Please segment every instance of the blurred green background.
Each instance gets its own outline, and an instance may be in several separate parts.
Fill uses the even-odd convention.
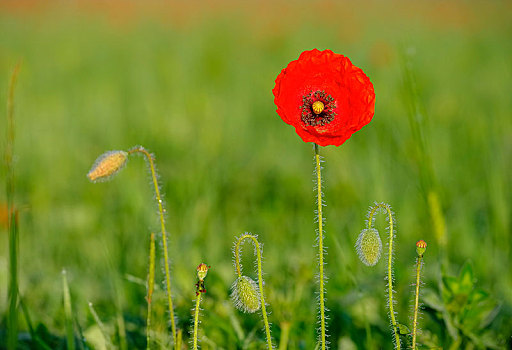
[[[291,324],[289,349],[314,349],[316,333],[316,265],[312,145],[303,143],[293,130],[276,116],[272,90],[277,73],[304,50],[328,48],[347,56],[369,76],[376,90],[376,112],[373,121],[340,147],[323,147],[325,191],[329,324],[332,348],[392,349],[385,300],[384,260],[371,270],[360,263],[353,248],[370,203],[383,200],[394,208],[398,225],[395,267],[399,320],[408,324],[416,240],[423,239],[429,244],[425,257],[424,289],[438,295],[441,277],[440,255],[421,184],[416,139],[411,131],[407,103],[412,94],[404,85],[404,60],[415,75],[424,119],[423,128],[446,222],[448,263],[446,274],[455,276],[466,261],[473,267],[475,285],[489,293],[495,318],[474,332],[477,339],[494,338],[503,349],[512,332],[511,214],[512,126],[512,6],[507,2],[308,2],[266,1],[252,4],[232,1],[179,3],[6,1],[0,4],[0,104],[5,107],[9,77],[16,62],[22,63],[15,98],[16,204],[20,211],[20,292],[35,324],[43,324],[57,337],[64,335],[61,270],[67,268],[75,315],[87,338],[93,338],[95,324],[86,303],[92,301],[99,315],[114,334],[116,307],[124,314],[130,348],[145,347],[145,286],[132,281],[146,278],[150,232],[159,229],[149,176],[142,158],[131,158],[127,167],[110,183],[91,184],[85,176],[96,157],[106,151],[143,145],[155,154],[167,207],[175,300],[180,329],[189,330],[196,268],[201,261],[211,265],[202,319],[203,348],[260,348],[265,342],[259,315],[243,315],[229,301],[229,288],[235,277],[232,261],[232,248],[235,237],[247,231],[257,234],[264,245],[265,292],[270,306],[274,339],[280,339],[283,322]],[[436,310],[427,305],[421,323],[424,344],[449,347],[453,342]],[[7,231],[4,218],[0,230],[0,316],[7,311],[8,256]],[[155,301],[157,329],[165,326],[163,291]],[[251,248],[245,246],[245,271],[253,277]],[[0,192],[0,209],[5,216],[5,192]],[[4,150],[6,120],[2,117],[1,137]],[[20,316],[20,330],[26,330],[24,318]],[[5,184],[5,170],[1,170],[0,181]],[[473,348],[467,340],[459,348]]]

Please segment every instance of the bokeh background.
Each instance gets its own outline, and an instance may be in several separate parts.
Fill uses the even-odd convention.
[[[64,348],[64,331],[61,270],[67,269],[75,317],[91,347],[101,348],[96,325],[86,305],[90,300],[115,340],[118,315],[125,320],[129,348],[145,347],[145,286],[150,232],[159,230],[150,181],[143,159],[135,157],[111,183],[91,184],[85,176],[96,157],[106,151],[143,145],[155,154],[167,207],[176,309],[181,329],[188,333],[198,263],[211,264],[202,319],[203,349],[259,349],[265,344],[259,314],[245,315],[234,309],[228,297],[235,274],[232,263],[232,248],[235,237],[246,231],[257,234],[264,245],[265,290],[270,307],[274,338],[279,341],[283,325],[290,324],[289,349],[314,349],[316,334],[316,265],[312,145],[303,143],[293,130],[276,116],[272,90],[277,73],[304,50],[328,48],[347,56],[369,76],[376,90],[376,112],[373,121],[340,147],[323,147],[325,183],[329,326],[332,349],[392,349],[385,299],[384,260],[371,270],[360,263],[353,247],[373,201],[385,201],[393,207],[398,222],[395,274],[400,322],[408,323],[416,240],[427,240],[423,289],[439,295],[442,277],[439,251],[420,175],[423,167],[417,155],[418,141],[411,128],[409,106],[411,99],[421,106],[422,128],[446,225],[447,261],[445,276],[456,276],[466,262],[473,268],[475,285],[488,293],[492,305],[474,335],[477,339],[494,338],[501,349],[509,346],[512,333],[511,213],[512,127],[512,5],[508,2],[377,1],[353,2],[317,1],[272,1],[250,2],[224,0],[207,2],[63,1],[1,1],[0,6],[0,103],[5,107],[9,77],[16,62],[22,63],[15,95],[15,201],[20,213],[19,269],[21,294],[34,324],[46,328],[56,347]],[[5,335],[5,313],[7,309],[8,251],[4,191],[0,193],[1,224],[0,231],[0,335]],[[424,344],[448,348],[454,344],[438,312],[427,304],[421,321]],[[155,300],[155,328],[164,334],[165,306],[162,289]],[[245,246],[245,272],[255,278],[250,245]],[[404,83],[405,71],[414,73],[417,96]],[[2,118],[0,132],[4,150],[6,120]],[[20,331],[26,331],[25,319],[20,315]],[[385,223],[379,223],[383,240],[386,236]],[[459,348],[475,348],[466,339]],[[5,184],[5,170],[1,170],[0,181]]]

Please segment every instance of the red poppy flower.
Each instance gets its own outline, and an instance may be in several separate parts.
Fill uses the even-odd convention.
[[[276,79],[273,91],[277,112],[284,122],[295,127],[297,133],[304,142],[313,142],[321,146],[333,145],[340,146],[354,133],[370,122],[374,114],[375,96],[373,86],[369,79],[361,69],[353,65],[347,57],[334,53],[330,50],[321,51],[314,49],[310,51],[304,51],[297,60],[290,62],[286,68],[282,70]]]

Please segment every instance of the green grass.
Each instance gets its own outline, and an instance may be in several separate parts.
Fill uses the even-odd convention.
[[[150,232],[159,228],[157,210],[148,187],[151,178],[143,173],[144,159],[134,158],[112,183],[91,184],[85,176],[96,157],[105,151],[143,145],[155,154],[168,213],[167,226],[175,308],[183,335],[189,334],[196,267],[201,261],[211,265],[202,306],[202,348],[258,349],[266,344],[260,316],[240,314],[229,301],[229,289],[234,277],[231,251],[234,238],[247,231],[257,235],[264,246],[265,293],[271,309],[272,336],[279,345],[282,322],[289,323],[289,349],[313,349],[316,338],[316,265],[312,145],[306,144],[276,115],[272,92],[276,75],[305,49],[327,48],[346,55],[367,73],[375,87],[377,103],[374,120],[340,147],[323,148],[325,189],[327,302],[331,348],[352,343],[359,349],[392,349],[385,302],[384,263],[370,270],[359,262],[354,247],[370,203],[384,201],[393,207],[397,220],[395,275],[400,322],[407,323],[412,289],[416,240],[428,241],[422,290],[438,291],[440,280],[440,249],[436,244],[418,164],[417,141],[408,121],[410,90],[404,89],[402,50],[415,51],[411,59],[418,86],[418,100],[424,112],[423,132],[432,163],[447,228],[447,274],[456,277],[466,261],[470,261],[477,285],[501,305],[497,318],[484,328],[506,340],[512,332],[511,223],[512,113],[512,40],[509,4],[406,5],[402,2],[304,6],[265,3],[262,9],[230,2],[211,8],[154,5],[142,12],[119,4],[83,11],[85,4],[52,5],[16,10],[0,4],[0,105],[6,106],[8,82],[15,63],[22,61],[15,96],[15,204],[19,211],[19,290],[38,336],[53,348],[66,348],[66,319],[63,304],[61,270],[66,268],[73,313],[86,338],[98,327],[87,306],[90,300],[116,345],[126,340],[128,348],[145,348],[146,288],[126,276],[146,279]],[[0,349],[4,346],[7,330],[8,233],[0,228]],[[433,309],[428,307],[419,325],[441,346],[449,348],[453,340]],[[153,296],[153,324],[156,344],[167,342],[164,284]],[[256,280],[248,253],[245,272]],[[19,331],[29,332],[20,308]],[[123,316],[126,339],[119,330],[119,311]],[[3,126],[0,131],[3,155],[6,134]],[[1,171],[0,182],[5,183],[8,175]],[[0,205],[8,199],[0,192]]]

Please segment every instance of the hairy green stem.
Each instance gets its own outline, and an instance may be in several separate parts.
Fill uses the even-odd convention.
[[[417,259],[416,270],[415,293],[414,309],[413,322],[412,343],[412,347],[411,349],[415,350],[416,348],[417,326],[418,315],[419,303],[419,296],[420,280],[420,276],[423,256],[421,254]]]
[[[322,185],[321,168],[319,151],[319,147],[316,143],[314,147],[316,167],[315,168],[316,173],[317,193],[318,239],[319,272],[319,302],[320,314],[321,348],[322,350],[326,350],[326,331],[325,320],[324,277],[324,256],[323,233],[322,193]]]
[[[152,297],[154,289],[155,271],[155,237],[154,233],[151,233],[150,238],[150,246],[149,263],[149,267],[147,285],[147,295],[146,299],[147,303],[147,320],[146,327],[147,345],[146,349],[150,350],[150,331],[151,327],[152,305]]]
[[[156,197],[159,211],[160,220],[162,236],[162,240],[164,255],[164,269],[166,278],[167,298],[171,323],[172,332],[174,345],[176,346],[177,341],[176,336],[176,328],[173,304],[172,302],[171,283],[170,278],[169,263],[167,239],[167,235],[165,225],[163,202],[161,196],[155,168],[153,156],[147,150],[140,146],[127,151],[130,155],[137,152],[143,154],[146,158],[149,164]]]
[[[196,297],[196,302],[194,316],[194,320],[193,339],[193,349],[196,350],[198,349],[197,345],[198,341],[197,342],[198,334],[199,312],[200,308],[201,296],[202,293],[198,293]]]
[[[256,251],[257,259],[257,266],[258,280],[260,292],[260,296],[262,313],[265,326],[267,341],[268,349],[271,350],[272,348],[272,343],[269,323],[268,320],[265,303],[263,287],[262,268],[262,264],[261,251],[260,244],[255,236],[250,234],[244,234],[238,238],[237,242],[235,246],[235,266],[238,277],[241,278],[242,276],[241,272],[240,255],[240,247],[242,242],[246,239],[250,239],[253,243],[255,247]]]
[[[373,217],[378,209],[383,208],[386,212],[388,216],[389,224],[388,258],[388,264],[387,268],[388,278],[388,302],[389,312],[391,323],[393,330],[395,339],[395,343],[396,349],[400,350],[401,348],[398,325],[396,321],[393,300],[393,276],[392,272],[393,252],[394,225],[394,221],[392,212],[390,207],[385,203],[379,203],[372,207],[369,213],[368,220],[368,229],[371,229],[373,224]]]

